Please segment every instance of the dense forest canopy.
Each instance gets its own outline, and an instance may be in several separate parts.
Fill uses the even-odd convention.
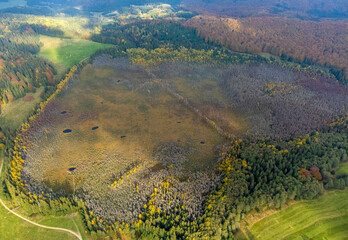
[[[12,23],[10,19],[2,18],[0,24],[0,80],[1,88],[0,93],[1,105],[5,104],[25,95],[26,92],[33,91],[37,88],[44,86],[54,85],[54,79],[55,69],[44,60],[35,56],[39,51],[40,47],[39,40],[32,28]]]
[[[276,17],[258,18],[244,18],[240,19],[228,18],[220,18],[212,16],[195,16],[185,23],[186,26],[193,27],[197,30],[198,34],[208,40],[217,42],[225,46],[234,51],[251,53],[256,54],[263,53],[267,53],[284,58],[291,61],[313,63],[332,66],[339,70],[343,69],[345,73],[340,73],[338,77],[343,81],[348,77],[348,66],[347,43],[348,23],[317,22],[309,21],[303,21],[296,19],[289,19]]]
[[[202,13],[207,12],[213,14],[235,17],[245,17],[278,16],[314,20],[328,18],[339,19],[343,19],[347,17],[348,7],[347,1],[343,0],[293,0],[289,1],[285,0],[280,1],[272,0],[216,0],[190,0],[181,2],[187,7]]]

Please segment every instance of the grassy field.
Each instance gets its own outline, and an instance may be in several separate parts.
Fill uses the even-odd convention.
[[[281,211],[267,217],[249,227],[249,234],[250,239],[332,239],[346,239],[348,235],[348,188],[344,191],[336,191],[328,192],[317,200],[296,203]]]
[[[348,175],[348,164],[346,161],[345,163],[341,163],[339,167],[339,169],[338,167],[335,171],[335,173],[337,176]]]
[[[52,230],[44,229],[32,225],[22,220],[16,216],[9,213],[7,211],[3,206],[0,206],[0,239],[22,239],[33,240],[40,239],[59,240],[64,239],[71,240],[77,239],[70,234]],[[63,226],[65,227],[69,225],[74,226],[72,221],[70,219],[70,224],[67,220],[62,221],[61,219],[55,219],[51,218],[50,220],[46,220],[41,223],[44,224],[48,223],[53,226]]]
[[[5,126],[12,130],[13,130],[17,129],[30,114],[34,109],[37,104],[40,103],[41,99],[40,95],[44,89],[43,88],[39,88],[35,93],[28,93],[27,92],[26,97],[32,96],[34,98],[30,101],[26,101],[25,102],[23,98],[18,99],[13,102],[3,105],[1,109],[0,120],[0,126]]]
[[[39,53],[39,56],[43,57],[53,62],[58,70],[58,73],[62,73],[67,69],[78,63],[82,60],[88,57],[92,54],[99,49],[103,49],[108,48],[113,46],[108,44],[103,44],[81,39],[73,39],[57,38],[40,35],[40,42],[44,43]]]

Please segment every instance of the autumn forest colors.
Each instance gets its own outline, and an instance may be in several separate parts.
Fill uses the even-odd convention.
[[[348,37],[347,5],[346,1],[202,0],[158,0],[84,1],[0,0],[0,239],[253,239],[345,239],[348,235],[347,189],[348,183]]]

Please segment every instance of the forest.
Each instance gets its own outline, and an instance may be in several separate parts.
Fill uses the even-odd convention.
[[[0,78],[1,82],[0,91],[1,104],[5,104],[19,98],[24,96],[26,92],[31,92],[42,86],[55,86],[55,81],[54,76],[56,73],[54,68],[49,63],[42,59],[34,55],[38,53],[40,48],[38,39],[32,28],[24,27],[12,24],[10,19],[2,18],[0,28]]]
[[[11,131],[2,125],[1,147],[6,155],[6,174],[2,182],[4,196],[32,216],[64,216],[78,212],[82,220],[85,233],[92,239],[108,238],[127,239],[234,239],[246,217],[269,209],[280,210],[290,201],[315,199],[334,190],[344,190],[348,185],[348,175],[337,172],[338,167],[348,163],[348,101],[346,41],[347,23],[315,22],[275,18],[249,18],[237,19],[200,15],[183,22],[172,20],[145,20],[117,21],[100,26],[92,24],[93,29],[77,24],[67,30],[45,23],[53,19],[19,15],[16,22],[11,14],[0,18],[0,106],[15,101],[43,86],[42,100],[17,131]],[[97,51],[89,57],[71,67],[60,80],[54,64],[38,56],[41,46],[39,34],[61,39],[71,36],[111,45]],[[97,7],[93,0],[82,6],[87,9]],[[28,5],[35,5],[42,1],[28,1]],[[127,5],[126,1],[120,1],[119,6]]]
[[[276,16],[286,18],[297,18],[303,20],[311,20],[316,21],[329,19],[334,20],[340,19],[344,20],[347,16],[348,4],[343,0],[328,0],[324,1],[316,0],[297,0],[289,1],[283,0],[279,1],[271,0],[262,0],[264,1],[256,0],[220,0],[216,1],[210,0],[195,0],[191,1],[183,1],[184,6],[200,13],[207,13],[209,14],[243,18],[244,17],[272,17]]]
[[[346,35],[348,30],[347,23],[320,22],[302,21],[296,19],[274,18],[246,18],[240,19],[226,18],[222,18],[211,16],[196,16],[184,24],[188,27],[192,27],[197,31],[199,35],[210,41],[220,44],[234,51],[241,52],[246,52],[254,54],[267,53],[284,58],[284,59],[301,63],[314,63],[320,65],[333,67],[333,71],[341,81],[346,82],[348,73],[347,66]]]

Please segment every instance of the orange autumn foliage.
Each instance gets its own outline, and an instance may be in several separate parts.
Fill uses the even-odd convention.
[[[344,70],[348,76],[348,46],[347,41],[348,27],[348,23],[338,22],[325,22],[303,21],[296,19],[290,19],[275,17],[261,17],[236,19],[225,17],[205,16],[199,15],[184,23],[188,27],[192,27],[196,29],[198,34],[208,40],[216,42],[234,51],[251,53],[255,54],[262,53],[269,53],[273,55],[279,56],[284,53],[289,57],[302,61],[306,58],[311,60],[320,65],[328,64]]]

